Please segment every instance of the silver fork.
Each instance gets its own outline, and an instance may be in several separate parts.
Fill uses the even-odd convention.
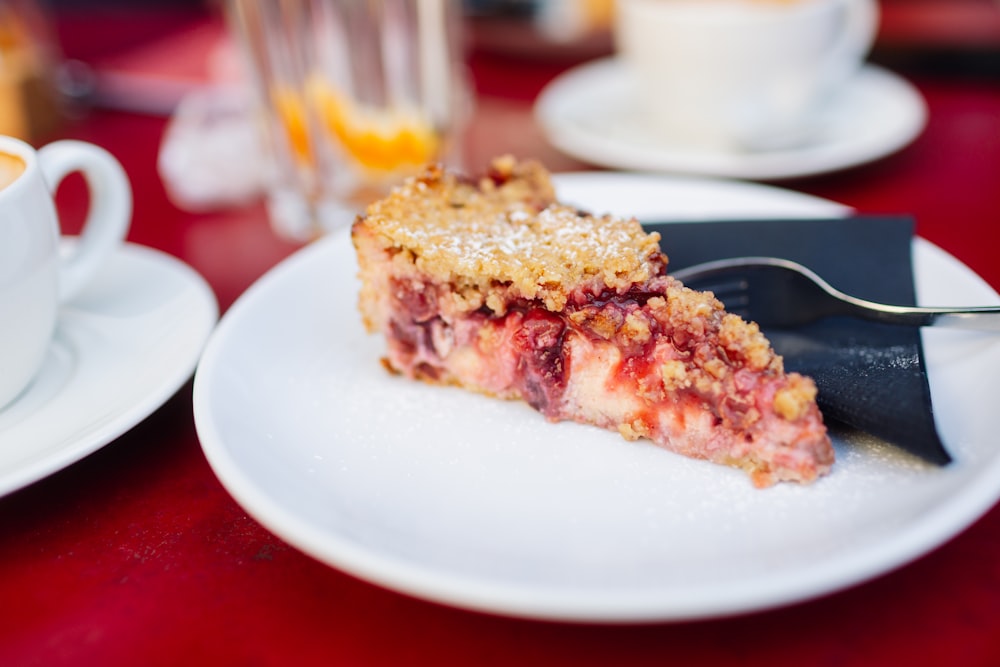
[[[1000,332],[1000,306],[946,308],[887,305],[850,296],[834,288],[808,268],[789,260],[766,257],[744,257],[707,262],[670,273],[691,288],[713,291],[728,311],[754,321],[763,327],[794,327],[832,316],[847,316],[889,324],[913,326],[943,326]]]

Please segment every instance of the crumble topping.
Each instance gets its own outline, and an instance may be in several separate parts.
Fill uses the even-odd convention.
[[[573,289],[596,282],[611,290],[620,290],[652,278],[658,265],[649,259],[661,257],[658,234],[646,234],[636,219],[588,215],[556,202],[548,173],[536,162],[516,163],[511,157],[495,160],[488,175],[476,182],[462,178],[437,166],[429,166],[421,176],[407,181],[386,198],[370,206],[363,219],[388,250],[408,253],[403,262],[412,262],[418,270],[442,282],[455,284],[462,301],[483,290],[501,290],[485,305],[500,314],[509,298],[540,300],[548,310],[561,311]],[[466,302],[456,301],[455,307],[471,310],[483,305],[475,296]]]
[[[779,389],[775,394],[773,404],[775,411],[783,418],[789,421],[795,421],[805,415],[815,400],[818,391],[813,381],[800,375],[792,374],[788,386]]]

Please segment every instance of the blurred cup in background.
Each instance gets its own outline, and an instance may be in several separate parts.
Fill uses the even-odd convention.
[[[0,134],[12,136],[31,142],[39,141],[53,133],[62,120],[63,108],[56,82],[58,65],[61,57],[47,16],[37,0],[0,0]]]
[[[244,52],[258,97],[261,124],[270,166],[268,204],[273,227],[281,236],[304,241],[349,222],[370,202],[428,162],[438,161],[454,165],[460,157],[459,140],[465,91],[461,83],[460,6],[452,0],[229,0],[227,7],[231,27]]]
[[[664,140],[675,146],[724,151],[748,151],[787,148],[807,141],[816,128],[815,118],[859,70],[875,40],[878,24],[877,0],[618,0],[615,24],[615,47],[637,87],[637,103],[649,126]]]

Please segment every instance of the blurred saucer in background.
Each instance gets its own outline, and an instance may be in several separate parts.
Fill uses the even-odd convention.
[[[837,101],[816,122],[816,132],[800,145],[781,149],[732,152],[676,146],[657,137],[636,108],[634,84],[620,60],[607,57],[576,67],[553,80],[539,96],[534,110],[547,139],[562,152],[595,165],[619,169],[683,173],[755,180],[782,179],[813,175],[852,167],[887,156],[912,142],[925,127],[927,112],[924,100],[911,84],[883,68],[866,65]]]

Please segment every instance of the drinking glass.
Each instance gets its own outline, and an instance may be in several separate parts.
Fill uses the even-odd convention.
[[[228,13],[232,28],[243,49],[256,92],[270,175],[268,206],[273,227],[282,236],[303,241],[350,222],[364,206],[428,162],[437,161],[456,166],[461,154],[459,140],[464,93],[461,78],[459,4],[451,0],[229,0]]]

